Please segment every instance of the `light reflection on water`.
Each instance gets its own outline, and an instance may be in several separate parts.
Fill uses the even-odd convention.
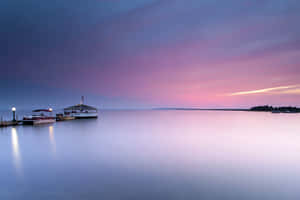
[[[294,200],[300,198],[298,187],[300,183],[300,115],[289,114],[275,115],[268,113],[230,112],[178,111],[105,111],[98,120],[79,120],[62,122],[51,125],[37,126],[20,126],[13,128],[7,128],[0,130],[0,167],[0,189],[0,199],[157,199],[250,199]],[[18,173],[11,173],[10,159]],[[23,174],[23,179],[17,178]],[[20,138],[18,133],[23,134]]]
[[[17,172],[19,176],[22,176],[22,169],[21,158],[19,146],[19,140],[17,130],[16,128],[12,127],[11,130],[11,139],[12,149],[14,165]]]
[[[54,131],[53,125],[49,125],[49,138],[52,149],[52,151],[55,157],[56,153],[56,145]]]

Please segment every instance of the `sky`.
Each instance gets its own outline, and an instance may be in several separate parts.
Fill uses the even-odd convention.
[[[300,106],[300,2],[296,0],[228,0],[224,1],[210,0],[55,0],[51,1],[29,0],[24,1],[12,0],[1,0],[0,8],[0,110],[13,106],[27,108],[42,106],[52,106],[61,107],[72,104],[79,103],[81,94],[86,97],[86,103],[103,108],[137,108],[170,107],[229,108],[244,108],[256,105],[285,105]]]

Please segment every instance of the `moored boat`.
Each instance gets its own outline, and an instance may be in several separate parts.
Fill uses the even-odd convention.
[[[51,116],[52,110],[51,108],[47,109],[41,109],[33,110],[31,116],[25,116],[22,121],[23,124],[26,125],[32,125],[47,124],[56,122],[56,121],[55,117]]]
[[[84,104],[84,98],[82,95],[80,104],[79,104],[65,108],[64,111],[64,115],[75,117],[76,119],[93,118],[98,118],[98,109],[94,107],[90,106]]]

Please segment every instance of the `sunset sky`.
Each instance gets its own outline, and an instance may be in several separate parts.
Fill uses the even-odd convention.
[[[162,107],[241,108],[264,104],[300,106],[300,2],[296,0],[131,0],[62,0],[52,1],[30,0],[23,1],[13,0],[1,0],[0,5],[0,110],[14,105],[23,108],[38,106],[54,106],[58,107],[78,103],[81,95],[86,95],[87,103],[103,108],[141,108]]]

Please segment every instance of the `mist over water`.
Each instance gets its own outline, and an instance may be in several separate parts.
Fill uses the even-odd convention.
[[[217,199],[246,199],[295,200],[300,198],[299,186],[300,182],[300,114],[279,114],[248,112],[196,111],[105,111],[100,113],[99,119],[58,122],[52,125],[7,127],[0,130],[0,199],[104,199],[108,200],[113,199],[196,199]]]

